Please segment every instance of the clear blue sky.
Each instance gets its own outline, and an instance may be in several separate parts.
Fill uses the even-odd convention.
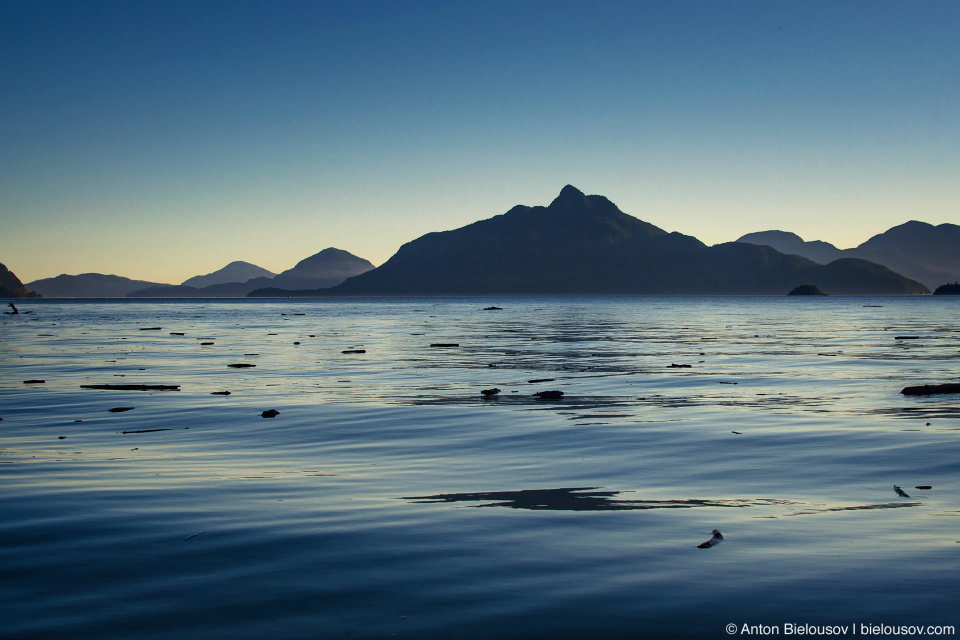
[[[689,2],[442,1],[254,2],[237,1],[63,2],[0,0],[0,260],[25,281],[65,273],[100,272],[164,282],[177,282],[241,258],[277,272],[330,245],[382,264],[403,243],[431,231],[449,229],[505,212],[515,204],[548,204],[566,183],[609,198],[631,215],[711,244],[776,227],[848,247],[912,218],[934,223],[960,222],[960,2],[717,1]]]

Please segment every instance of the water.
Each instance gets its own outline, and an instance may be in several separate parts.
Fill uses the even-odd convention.
[[[960,396],[903,397],[905,385],[959,380],[960,300],[945,297],[757,298],[502,298],[202,301],[36,301],[22,304],[34,313],[3,317],[0,341],[0,636],[6,638],[558,638],[725,637],[728,624],[886,624],[955,625],[960,559]],[[179,384],[182,390],[147,392],[80,389],[81,383]],[[711,549],[697,549],[716,527],[726,539]],[[533,392],[556,389],[563,400],[538,400]],[[479,390],[495,387],[501,394],[485,399]]]

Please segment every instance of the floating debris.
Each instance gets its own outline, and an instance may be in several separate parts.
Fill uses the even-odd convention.
[[[738,431],[732,430],[731,433],[739,435],[743,433]]]
[[[489,307],[487,307],[482,310],[503,310],[501,307],[493,306]]]
[[[25,380],[24,379],[23,384],[44,384],[46,380],[40,379],[28,379],[30,380]]]
[[[895,336],[894,340],[913,340],[920,339],[920,336]]]
[[[538,392],[534,394],[538,399],[547,399],[551,400],[556,399],[562,399],[564,392],[557,390],[550,390]]]
[[[62,440],[67,438],[65,437],[67,436],[60,435],[62,436],[58,436],[58,439]]]
[[[262,418],[273,418],[279,415],[279,411],[272,409],[271,410],[267,410],[262,412],[261,415]]]
[[[111,408],[107,411],[114,413],[126,412],[127,411],[134,410],[135,407],[113,407],[115,408]]]
[[[180,391],[180,385],[144,384],[86,384],[79,387],[83,388],[105,390],[138,391],[150,391],[157,390],[161,391],[170,390]]]
[[[170,332],[169,335],[183,336],[186,334],[183,332]]]
[[[908,498],[910,497],[907,493],[902,490],[900,486],[896,485],[893,485],[893,489],[899,496]]]
[[[200,346],[210,346],[215,344],[216,343],[211,341],[207,341],[205,342],[200,342]]]
[[[692,365],[688,364],[680,364],[672,363],[666,368],[692,368]]]
[[[928,395],[939,394],[960,393],[960,383],[945,383],[946,384],[912,386],[903,388],[900,394],[907,395]]]
[[[443,348],[455,347],[459,347],[461,345],[458,343],[433,343],[429,346],[436,348],[436,347]]]
[[[205,531],[200,531],[202,532],[195,533],[190,535],[183,539],[183,541],[187,541],[189,540],[205,533]]]
[[[714,529],[712,532],[712,537],[708,540],[698,545],[698,549],[699,548],[703,549],[712,547],[718,544],[724,540],[724,537],[718,529]]]
[[[366,353],[366,349],[353,349],[351,350],[344,350],[340,353],[345,354],[362,354]]]
[[[143,327],[138,330],[142,331],[158,331],[162,329],[162,327]]]
[[[227,366],[231,368],[252,368],[258,366],[254,364],[244,363],[235,363],[233,364],[228,364]]]
[[[481,390],[481,394],[487,397],[492,397],[500,393],[501,390],[498,388],[491,388],[489,389],[485,389]]]
[[[228,390],[223,391],[211,392],[211,395],[215,395],[228,396],[232,393]]]
[[[172,430],[171,428],[159,428],[157,429],[134,430],[126,431],[122,431],[121,434],[136,434],[156,432]]]
[[[540,383],[553,381],[556,379],[552,378],[549,378],[545,379],[533,379],[526,381],[529,383]]]
[[[921,490],[929,490],[933,488],[931,485],[918,485],[913,488],[915,488]]]

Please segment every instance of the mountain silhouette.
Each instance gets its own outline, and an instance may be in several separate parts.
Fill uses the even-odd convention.
[[[86,273],[77,275],[62,274],[56,277],[42,279],[31,282],[29,286],[45,297],[52,298],[68,297],[85,298],[99,298],[122,297],[135,290],[154,286],[171,286],[148,281],[134,280],[120,276],[95,273]]]
[[[210,275],[220,279],[226,274],[251,272],[250,267],[268,273],[265,269],[243,262],[235,262],[212,274],[190,278],[181,285],[156,285],[136,290],[124,295],[133,298],[221,297],[243,297],[257,289],[286,287],[296,289],[325,288],[339,284],[349,277],[373,269],[373,264],[346,251],[330,247],[300,261],[296,266],[273,277],[255,277],[242,282],[226,281],[199,287],[188,282],[204,282]]]
[[[826,264],[844,256],[842,250],[829,243],[821,241],[804,241],[798,234],[777,230],[771,230],[746,234],[736,241],[739,242],[770,246],[782,253],[802,256],[820,264]]]
[[[7,268],[4,264],[0,263],[0,298],[38,298],[43,296],[35,291],[29,291],[14,273]]]
[[[739,238],[737,242],[771,246],[779,251],[802,256],[823,264],[842,258],[857,258],[880,264],[907,277],[918,281],[932,289],[941,284],[960,279],[960,226],[952,224],[933,225],[918,221],[909,221],[872,237],[855,248],[841,250],[828,243],[819,241],[805,242],[795,234],[782,231],[767,231],[747,234]]]
[[[781,295],[802,284],[813,283],[832,294],[927,293],[927,288],[875,264],[855,260],[842,260],[823,267],[803,257],[783,254],[769,247],[740,243],[729,243],[708,247],[694,237],[664,230],[626,214],[604,196],[586,195],[569,184],[549,206],[516,206],[504,214],[449,231],[429,233],[403,245],[385,264],[328,289],[303,291],[257,290],[249,295],[371,295],[606,294],[766,294]]]
[[[198,289],[215,285],[229,283],[243,283],[258,277],[273,278],[276,274],[256,265],[242,261],[234,261],[222,268],[209,274],[194,276],[180,284]]]

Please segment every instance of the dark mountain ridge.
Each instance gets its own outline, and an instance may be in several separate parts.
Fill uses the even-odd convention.
[[[814,282],[828,293],[928,293],[924,286],[868,262],[844,260],[822,267],[801,256],[783,254],[769,247],[740,243],[729,243],[708,247],[694,237],[664,230],[626,214],[604,196],[588,196],[568,184],[548,207],[518,205],[504,214],[449,231],[429,233],[403,245],[385,264],[328,289],[303,291],[257,290],[251,296],[369,295],[612,294],[783,294],[801,284]]]
[[[15,274],[7,268],[4,264],[0,263],[0,298],[38,298],[43,296],[35,291],[28,290]]]
[[[935,226],[921,221],[909,221],[874,236],[855,248],[841,250],[829,243],[818,241],[805,242],[796,234],[775,230],[745,234],[737,242],[771,246],[779,251],[802,256],[823,264],[841,258],[859,258],[883,265],[896,272],[921,282],[931,289],[940,284],[960,279],[960,226],[947,223]]]

